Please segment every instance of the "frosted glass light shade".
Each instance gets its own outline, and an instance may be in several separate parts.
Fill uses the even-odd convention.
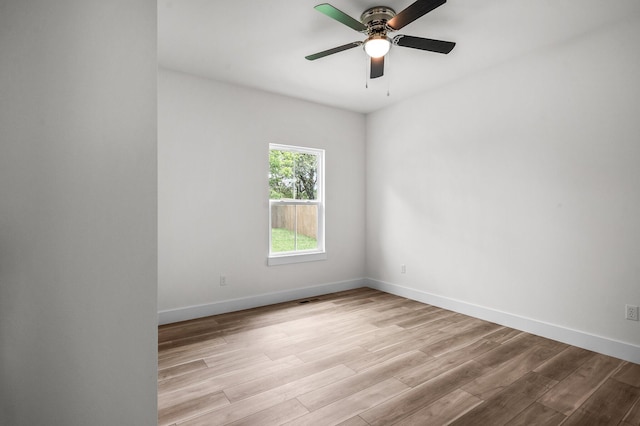
[[[382,36],[373,36],[365,41],[364,47],[365,51],[370,57],[374,58],[378,58],[383,56],[387,54],[390,49],[390,41],[386,37]]]

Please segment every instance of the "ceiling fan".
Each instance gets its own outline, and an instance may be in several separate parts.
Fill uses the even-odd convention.
[[[390,7],[380,6],[369,8],[362,14],[359,21],[346,14],[328,3],[318,4],[314,9],[357,31],[367,35],[366,40],[353,42],[304,57],[311,61],[359,46],[364,45],[364,50],[370,57],[370,79],[381,77],[384,73],[384,58],[390,49],[392,44],[399,46],[446,54],[454,48],[455,43],[451,42],[404,35],[397,35],[391,39],[386,34],[399,30],[427,13],[444,4],[447,0],[418,0],[397,14]]]

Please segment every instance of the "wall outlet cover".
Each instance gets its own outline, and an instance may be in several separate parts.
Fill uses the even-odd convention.
[[[639,308],[638,306],[630,305],[625,305],[625,318],[629,320],[638,321],[639,321]]]

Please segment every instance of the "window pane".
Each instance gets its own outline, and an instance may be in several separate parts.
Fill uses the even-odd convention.
[[[302,200],[317,200],[317,156],[312,154],[302,153],[296,153],[294,156],[294,179],[295,185],[294,198]]]
[[[317,242],[318,222],[317,213],[318,209],[317,205],[298,205],[296,208],[296,222],[297,250],[304,250],[317,249]]]
[[[275,253],[282,252],[290,252],[308,250],[314,250],[318,248],[317,238],[318,226],[318,207],[315,205],[273,205],[271,209],[271,252]]]
[[[277,205],[273,205],[271,209],[271,252],[280,252],[295,251],[295,206],[289,205],[283,206]]]
[[[269,178],[270,192],[270,199],[293,199],[294,177],[294,163],[293,152],[277,150],[270,150],[269,164],[270,164]]]

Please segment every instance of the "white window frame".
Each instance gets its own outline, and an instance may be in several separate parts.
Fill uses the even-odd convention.
[[[268,151],[277,150],[316,155],[318,160],[317,167],[317,200],[275,200],[269,199],[268,254],[267,264],[270,266],[313,261],[323,260],[327,259],[327,254],[325,248],[325,183],[324,178],[325,150],[321,149],[270,143]],[[271,230],[273,205],[316,205],[318,218],[317,241],[318,249],[284,252],[272,252]]]

